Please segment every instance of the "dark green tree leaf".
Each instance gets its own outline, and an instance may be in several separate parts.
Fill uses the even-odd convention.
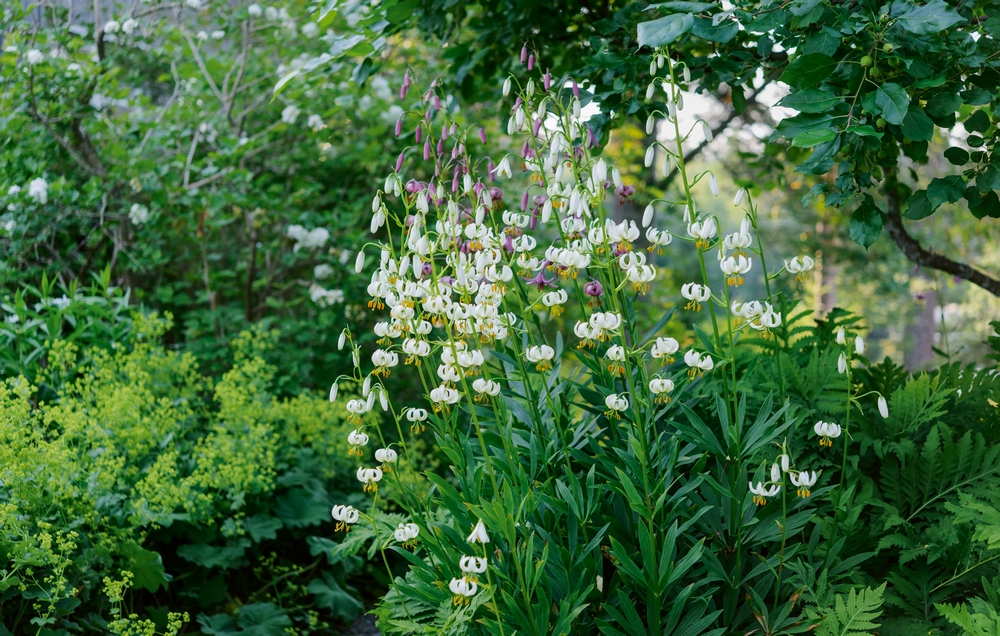
[[[933,0],[922,6],[912,4],[902,0],[898,0],[892,4],[892,13],[897,14],[897,24],[909,33],[917,35],[926,35],[940,32],[964,20],[960,15],[943,0]]]
[[[902,129],[904,136],[908,139],[915,141],[929,141],[933,138],[934,124],[921,108],[912,105],[907,111],[906,115],[903,120]]]
[[[685,33],[691,30],[694,23],[693,17],[688,14],[673,14],[655,20],[644,22],[638,24],[638,45],[654,48],[669,44]]]
[[[867,249],[872,245],[881,233],[884,222],[882,211],[876,206],[871,196],[866,194],[862,203],[853,213],[850,220],[850,235],[853,240]]]
[[[976,110],[962,123],[968,132],[983,133],[990,127],[991,123],[989,116],[984,110]]]
[[[796,57],[785,69],[780,79],[791,87],[800,89],[814,86],[831,74],[838,63],[835,59],[828,55],[820,53],[811,53]]]
[[[954,203],[961,199],[965,190],[966,185],[965,181],[961,175],[950,175],[943,178],[937,178],[933,179],[927,189],[927,197],[933,209],[935,209],[944,203]]]
[[[951,164],[959,166],[964,165],[969,162],[970,157],[969,153],[965,149],[958,147],[950,147],[944,151],[943,155]]]
[[[363,607],[360,601],[342,588],[330,572],[323,572],[322,577],[313,579],[308,585],[307,590],[315,596],[317,605],[329,611],[335,616],[345,621],[353,619]]]
[[[797,147],[808,148],[830,141],[836,137],[836,133],[833,130],[828,129],[824,130],[818,130],[808,131],[796,136],[792,141],[792,146]]]
[[[782,99],[777,105],[793,109],[803,113],[817,113],[826,112],[834,108],[838,103],[842,101],[842,98],[827,90],[811,89],[806,89],[793,92]]]
[[[925,190],[919,190],[910,196],[908,202],[908,207],[904,215],[906,218],[916,220],[922,219],[932,214],[934,210],[931,206]]]
[[[904,89],[896,83],[887,83],[878,87],[875,92],[875,104],[883,118],[891,124],[900,125],[907,113],[909,105],[909,99]]]

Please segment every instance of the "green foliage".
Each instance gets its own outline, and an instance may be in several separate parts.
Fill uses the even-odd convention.
[[[881,614],[885,582],[879,588],[866,588],[859,592],[852,588],[846,598],[840,594],[836,596],[834,607],[823,613],[823,618],[816,631],[819,636],[872,636],[873,630],[877,630],[880,624],[876,622]]]
[[[356,591],[345,584],[344,575],[357,567],[349,556],[334,558],[328,549],[303,553],[308,538],[328,523],[330,494],[352,477],[353,464],[345,459],[348,424],[331,412],[324,396],[307,394],[288,399],[275,396],[271,388],[277,370],[261,357],[274,342],[273,336],[262,330],[241,334],[233,343],[234,365],[217,381],[202,375],[192,354],[166,350],[159,340],[169,328],[169,320],[137,313],[114,349],[92,347],[84,351],[56,340],[43,355],[75,370],[71,378],[53,387],[50,400],[38,400],[40,394],[22,375],[0,384],[0,551],[7,557],[0,578],[0,625],[14,633],[87,633],[104,630],[121,635],[177,634],[185,611],[221,634],[283,634],[288,627],[305,634],[323,630],[330,621],[350,619],[360,608]],[[169,608],[172,614],[157,610],[152,619],[140,619],[130,607]],[[298,580],[275,589],[275,583],[293,576]],[[226,599],[238,600],[236,612]]]

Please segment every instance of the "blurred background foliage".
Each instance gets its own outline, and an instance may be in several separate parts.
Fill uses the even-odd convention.
[[[675,187],[669,168],[641,169],[647,146],[670,132],[645,133],[647,58],[637,54],[636,24],[671,12],[645,3],[413,0],[250,3],[246,0],[76,3],[52,0],[3,6],[0,60],[0,363],[2,367],[0,549],[11,561],[0,570],[0,633],[104,633],[112,616],[139,613],[161,631],[169,629],[168,611],[189,611],[186,634],[313,633],[349,619],[384,590],[385,575],[340,552],[326,538],[330,501],[352,503],[353,467],[345,462],[347,424],[322,394],[350,361],[335,343],[347,324],[365,346],[371,333],[362,278],[350,273],[367,236],[370,198],[411,138],[390,133],[403,112],[394,99],[405,72],[441,78],[452,97],[445,104],[455,117],[486,123],[491,150],[506,114],[498,104],[499,87],[526,42],[538,55],[537,65],[586,81],[592,127],[614,164],[635,166],[625,177],[638,191],[617,207],[619,218],[638,217],[647,201]],[[834,172],[809,174],[792,170],[811,155],[774,131],[796,112],[775,105],[788,93],[774,81],[791,60],[742,34],[727,42],[713,41],[701,16],[693,34],[677,44],[696,70],[686,109],[707,121],[713,134],[692,137],[688,148],[696,169],[714,168],[725,192],[749,186],[768,221],[762,231],[777,257],[809,252],[819,261],[805,306],[823,319],[840,306],[858,314],[870,331],[875,359],[884,355],[911,370],[985,360],[990,320],[1000,316],[997,297],[952,275],[912,264],[885,236],[866,249],[851,240],[850,215],[825,203],[837,186]],[[970,214],[969,201],[955,199],[908,225],[922,243],[994,275],[1000,270],[997,221]],[[945,149],[965,143],[969,133],[953,122],[927,138],[925,154],[903,165],[920,171],[907,187],[955,173]],[[795,11],[835,9],[833,4],[797,2],[783,36],[786,50],[820,23],[801,19]],[[997,36],[989,2],[954,5],[985,28],[983,47]],[[657,260],[676,285],[692,278],[667,252]],[[703,184],[706,211],[736,222],[730,202],[711,198]],[[664,285],[644,309],[658,314],[677,302]],[[845,9],[877,21],[881,7],[861,3]],[[123,593],[121,571],[133,573]]]

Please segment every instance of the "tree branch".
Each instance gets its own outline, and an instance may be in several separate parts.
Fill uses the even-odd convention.
[[[884,226],[890,238],[907,258],[918,265],[938,270],[968,281],[995,295],[1000,297],[1000,281],[982,272],[967,264],[958,262],[924,247],[906,231],[900,213],[900,202],[899,193],[894,177],[890,175],[886,196],[887,200],[887,209]]]

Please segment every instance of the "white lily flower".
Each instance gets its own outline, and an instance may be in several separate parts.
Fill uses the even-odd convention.
[[[832,439],[839,437],[841,433],[841,428],[838,424],[821,421],[818,421],[814,426],[814,431],[820,438],[820,446],[832,447],[833,443]]]
[[[467,542],[472,543],[477,543],[486,544],[490,542],[490,539],[484,524],[480,518],[475,526],[473,530],[467,538]]]
[[[798,488],[797,493],[799,497],[806,498],[811,495],[810,489],[817,482],[819,474],[816,472],[802,471],[797,474],[793,473],[790,476],[791,483]]]

